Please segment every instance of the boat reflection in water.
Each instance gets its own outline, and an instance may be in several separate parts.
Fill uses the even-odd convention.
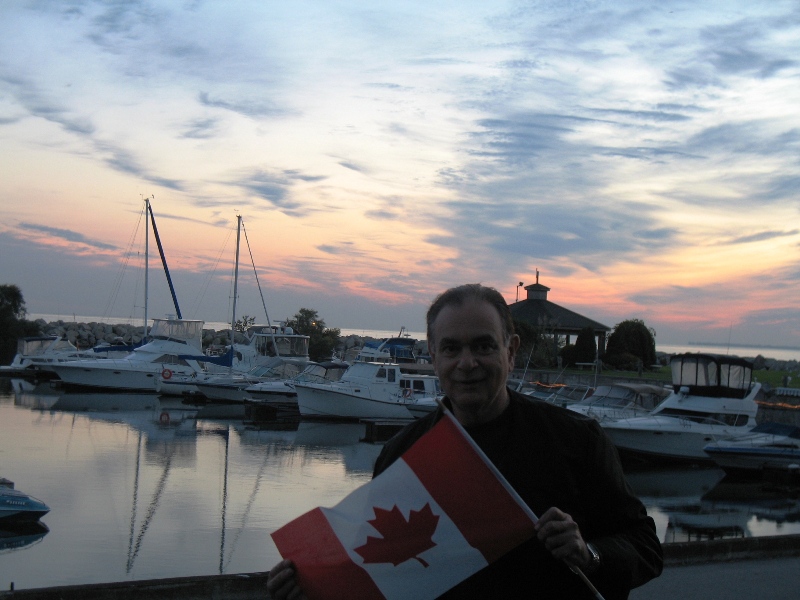
[[[48,527],[43,523],[38,521],[16,524],[8,524],[0,525],[0,555],[9,552],[23,549],[40,542],[49,531]]]
[[[800,506],[797,499],[797,489],[777,488],[763,482],[730,480],[721,469],[705,468],[637,470],[626,474],[635,493],[639,496],[656,522],[659,536],[664,543],[710,540],[724,538],[749,537],[787,533],[800,533]]]

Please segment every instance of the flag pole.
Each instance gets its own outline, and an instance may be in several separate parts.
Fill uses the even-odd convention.
[[[449,409],[443,402],[441,398],[437,397],[436,401],[445,416],[450,419],[477,453],[483,458],[487,465],[493,472],[498,479],[517,500],[523,509],[534,522],[538,521],[536,514],[528,507],[526,503],[513,488],[488,457],[472,438],[463,426]],[[596,600],[606,600],[579,567],[571,565],[564,561],[572,572],[579,576],[593,594]]]

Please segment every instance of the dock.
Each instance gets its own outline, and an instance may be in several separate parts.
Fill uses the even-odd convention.
[[[366,425],[365,435],[361,441],[369,443],[383,443],[387,441],[403,428],[415,419],[361,419],[360,422]]]

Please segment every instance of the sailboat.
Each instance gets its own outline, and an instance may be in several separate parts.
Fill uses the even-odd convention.
[[[65,387],[150,392],[155,392],[159,376],[167,379],[179,375],[188,375],[203,370],[203,365],[195,358],[184,358],[184,356],[202,356],[202,332],[204,320],[183,320],[169,271],[150,202],[146,197],[145,202],[145,214],[149,216],[172,297],[177,317],[155,318],[148,336],[148,313],[149,233],[147,217],[145,221],[145,290],[143,344],[125,356],[118,358],[87,359],[63,362],[52,367]]]
[[[271,325],[262,295],[262,301],[268,325],[251,325],[244,333],[246,343],[235,343],[237,328],[237,307],[241,234],[244,228],[241,215],[237,215],[237,229],[230,339],[232,343],[221,357],[201,357],[186,355],[183,359],[204,361],[205,371],[193,373],[187,376],[162,376],[157,383],[157,391],[163,395],[201,395],[210,400],[241,403],[248,397],[243,389],[259,381],[281,377],[286,379],[300,372],[308,362],[309,336],[297,333],[290,327],[283,325]],[[258,277],[253,263],[256,281]]]

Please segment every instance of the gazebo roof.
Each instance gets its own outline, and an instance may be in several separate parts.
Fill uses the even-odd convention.
[[[552,302],[547,299],[547,292],[551,289],[538,283],[538,272],[536,283],[525,287],[528,294],[528,298],[509,305],[510,310],[514,319],[536,326],[544,322],[556,332],[571,333],[577,333],[588,326],[598,333],[611,331],[611,328]]]

